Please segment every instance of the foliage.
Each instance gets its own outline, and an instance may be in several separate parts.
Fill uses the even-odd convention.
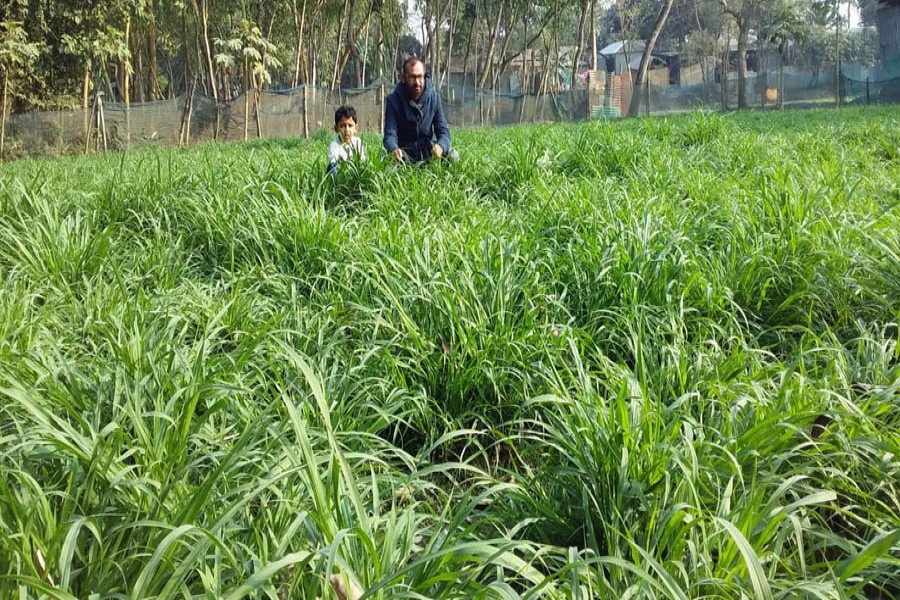
[[[242,64],[247,77],[254,82],[254,89],[271,82],[271,70],[279,68],[282,64],[277,58],[278,48],[263,36],[258,26],[247,20],[243,20],[239,28],[234,31],[231,38],[214,40],[217,48],[221,51],[214,58],[217,64],[226,70],[233,69],[237,63]]]
[[[0,81],[0,126],[0,162],[4,160],[6,124],[9,107],[9,100],[18,96],[20,80],[26,77],[30,68],[39,55],[39,49],[36,44],[28,42],[28,37],[20,22],[0,22]]]
[[[878,39],[877,32],[872,28],[855,29],[847,31],[842,42],[842,60],[867,66],[874,66],[879,58]]]
[[[462,162],[395,170],[377,159],[326,179],[323,143],[281,140],[16,163],[0,174],[0,597],[330,597],[330,575],[341,574],[371,598],[692,598],[897,597],[900,448],[898,314],[900,242],[898,122],[891,108],[772,112],[470,130],[454,137]]]
[[[17,83],[28,74],[30,68],[40,55],[40,48],[37,43],[29,42],[28,36],[21,22],[0,22],[0,73],[7,88],[5,93],[12,95],[18,95],[18,88]]]
[[[210,97],[228,89],[227,98],[260,86],[291,88],[304,84],[363,87],[382,77],[392,80],[405,56],[423,54],[430,70],[442,84],[451,76],[504,90],[505,74],[515,77],[523,49],[531,51],[532,88],[554,89],[550,81],[554,75],[570,82],[573,63],[586,58],[592,43],[581,43],[591,29],[582,18],[590,5],[597,9],[599,47],[624,38],[648,40],[662,4],[659,0],[618,0],[606,3],[582,0],[540,0],[526,3],[510,0],[283,0],[251,3],[244,0],[132,0],[47,2],[43,0],[17,0],[0,5],[0,21],[20,22],[40,51],[13,107],[17,111],[65,108],[88,104],[86,87],[101,85],[112,100],[139,102],[177,96],[193,89]],[[736,17],[742,24],[737,30],[749,36],[751,27],[759,39],[800,49],[785,56],[801,56],[807,65],[819,66],[835,52],[827,34],[840,17],[831,0],[680,0],[674,3],[656,45],[657,50],[676,53],[692,60],[714,40],[719,48],[736,35],[732,22]],[[234,69],[243,70],[243,59],[213,42],[242,39],[241,50],[259,45],[250,42],[244,23],[259,30],[253,36],[277,48],[278,52],[258,52],[267,65],[257,62],[257,77],[234,77]],[[878,49],[871,30],[840,39],[846,60],[870,65]],[[409,12],[417,9],[422,17],[421,30],[411,31]],[[579,47],[583,56],[573,56]]]

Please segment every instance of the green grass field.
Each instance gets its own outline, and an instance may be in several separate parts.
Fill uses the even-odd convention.
[[[459,131],[453,138],[464,159],[458,165],[390,170],[376,161],[323,183],[326,137],[11,163],[0,171],[0,598],[333,598],[329,576],[347,577],[369,598],[896,598],[900,592],[900,123],[892,108],[716,115]],[[378,136],[365,134],[370,155],[378,154]]]

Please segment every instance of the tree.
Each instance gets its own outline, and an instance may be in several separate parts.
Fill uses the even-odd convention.
[[[200,24],[202,48],[207,65],[210,87],[210,94],[217,102],[218,98],[215,79],[215,72],[209,34],[209,5],[212,0],[190,0],[190,5],[194,13]]]
[[[0,23],[0,72],[2,72],[2,99],[0,99],[0,140],[0,163],[4,157],[5,134],[9,105],[9,96],[16,93],[17,84],[20,79],[24,78],[30,67],[38,57],[39,51],[37,44],[29,42],[27,34],[21,22],[4,21]]]
[[[872,27],[848,31],[842,48],[842,59],[848,62],[857,63],[869,67],[874,66],[879,56],[879,41],[877,31]]]
[[[257,120],[257,135],[261,136],[259,113],[259,98],[262,87],[271,82],[271,70],[282,65],[275,56],[277,47],[263,36],[258,26],[250,20],[243,19],[231,38],[214,40],[215,46],[221,50],[213,59],[228,74],[237,64],[241,66],[244,82],[244,139],[248,140],[250,90],[252,89]]]
[[[783,107],[784,99],[784,66],[788,44],[792,41],[802,37],[803,26],[797,3],[786,0],[782,0],[760,19],[760,37],[777,46],[780,58],[779,62],[778,103],[779,107]]]
[[[665,24],[673,4],[675,0],[664,0],[650,36],[645,45],[637,76],[634,83],[634,88],[628,113],[628,117],[636,117],[639,113],[642,101],[641,87],[647,75],[653,50],[661,32]]]
[[[747,108],[746,82],[747,78],[747,53],[751,24],[757,14],[761,0],[719,0],[723,12],[732,18],[738,30],[737,49],[738,81],[738,108]],[[723,78],[727,73],[727,68],[723,68]],[[726,40],[726,44],[730,44],[730,40]]]

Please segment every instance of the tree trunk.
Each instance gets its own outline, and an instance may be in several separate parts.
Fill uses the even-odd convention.
[[[148,70],[147,71],[147,96],[150,101],[154,101],[158,99],[159,95],[157,72],[157,25],[152,0],[148,0],[149,25],[147,35]]]
[[[392,82],[397,82],[397,76],[400,74],[397,70],[397,63],[400,62],[400,39],[404,36],[398,29],[396,38],[394,41],[394,51],[393,55],[394,59],[391,64],[391,68],[394,72],[393,75]]]
[[[2,104],[0,104],[0,163],[2,163],[4,159],[5,137],[5,133],[7,117],[8,91],[8,83],[9,77],[8,72],[4,72],[2,99]]]
[[[720,87],[722,111],[728,110],[728,73],[730,65],[730,27],[726,27],[725,32],[725,41],[721,65]]]
[[[570,84],[570,90],[575,87],[578,65],[579,65],[584,42],[584,31],[589,5],[593,0],[585,0],[581,8],[581,12],[580,16],[577,36],[576,47],[572,61],[572,74]]]
[[[591,0],[590,20],[591,20],[590,26],[591,44],[591,69],[596,72],[598,68],[598,54],[597,41],[596,18],[596,0]]]
[[[449,85],[452,72],[453,41],[459,17],[459,5],[461,0],[457,0],[455,7],[451,2],[451,11],[448,35],[447,54],[443,69],[441,73],[441,78],[439,84],[439,88],[446,81]]]
[[[483,67],[477,83],[477,88],[483,88],[488,78],[493,62],[493,58],[496,45],[496,40],[498,35],[503,12],[506,4],[505,0],[500,3],[498,9],[497,18],[494,27],[490,33]]]
[[[425,0],[425,6],[422,15],[422,27],[424,47],[423,47],[421,59],[427,65],[426,69],[430,68],[433,69],[434,57],[434,28],[432,25],[432,13],[434,13],[435,22],[437,18],[437,13],[434,9],[434,4],[436,0]]]
[[[296,44],[295,49],[296,54],[292,76],[291,87],[294,88],[298,87],[301,64],[301,60],[303,49],[303,34],[306,6],[306,0],[303,0],[302,9],[298,11],[296,0],[292,0],[292,11],[294,24]]]
[[[838,0],[835,0],[835,38],[834,67],[835,106],[839,108],[841,103],[840,90],[840,76],[841,64],[840,31],[840,12],[838,6]]]
[[[743,19],[738,22],[738,42],[737,46],[738,76],[738,108],[741,109],[747,108],[747,96],[746,92],[747,82],[747,74],[746,55],[748,43],[749,29],[749,21]]]
[[[468,68],[475,28],[475,23],[473,22],[470,27],[469,33],[467,38],[466,49],[463,60],[462,68],[463,72],[463,88],[467,85]],[[477,62],[477,55],[476,57],[476,64]],[[477,14],[476,19],[477,21]]]
[[[183,70],[183,77],[184,89],[186,93],[196,87],[198,69],[194,69],[191,60],[191,44],[188,35],[187,18],[183,11],[181,20],[182,34]],[[174,74],[174,69],[171,58],[167,54],[167,66],[169,71],[170,77]],[[170,93],[170,98],[177,98],[178,92],[174,91],[172,83],[175,79],[170,79],[170,83],[169,87]],[[193,72],[193,78],[190,77]]]
[[[400,57],[400,46],[402,35],[402,33],[398,30],[396,39],[394,43],[395,43],[393,55],[394,59],[392,65],[392,70],[394,71],[392,81],[396,83],[397,77],[399,74],[396,70],[396,66],[399,61]]]
[[[528,86],[527,82],[528,78],[528,20],[528,5],[526,5],[523,15],[523,42],[521,54],[522,62],[520,92],[522,96],[520,100],[519,123],[523,122],[527,97]]]
[[[127,58],[122,61],[123,79],[123,89],[125,108],[126,136],[126,149],[130,149],[131,133],[130,104],[130,72],[131,67],[129,59]],[[125,36],[126,48],[129,48],[130,54],[130,43],[129,45],[131,26],[131,16],[126,17]]]
[[[336,87],[340,71],[343,67],[342,62],[346,65],[346,59],[344,59],[341,52],[337,50],[341,47],[344,34],[344,27],[347,20],[351,18],[349,12],[352,8],[352,4],[355,4],[355,0],[345,0],[344,7],[341,12],[341,16],[338,29],[335,48],[336,48],[336,53],[334,67],[330,87],[333,92]]]
[[[439,0],[435,0],[436,4],[434,9],[435,19],[431,34],[433,40],[431,70],[433,82],[440,82],[440,75],[441,71],[440,64],[440,53],[441,47],[440,43],[441,27],[443,20],[442,8]]]
[[[700,61],[700,67],[704,90],[704,99],[708,104],[709,100],[708,77],[706,66],[706,57],[701,56]],[[702,29],[701,22],[699,16],[699,10],[697,1],[693,2],[694,8],[694,14],[698,30]]]
[[[188,88],[184,106],[179,134],[179,146],[182,146],[188,143],[190,138],[190,128],[192,113],[193,100],[196,87],[196,77],[189,88]]]
[[[364,49],[364,53],[360,60],[360,68],[357,69],[358,81],[357,79],[358,86],[356,87],[361,88],[365,87],[367,64],[369,57],[369,46],[370,26],[367,22],[365,30],[365,40],[363,44]]]
[[[132,96],[137,102],[142,103],[146,101],[146,91],[144,79],[143,58],[143,37],[137,32],[136,28],[132,35],[132,40],[130,44],[132,58],[134,65],[132,79],[132,88],[131,92]]]
[[[183,87],[186,92],[189,87],[186,72],[186,65],[185,70],[182,74],[182,85],[177,87],[177,83],[171,56],[166,51],[165,56],[165,65],[169,83],[168,83],[166,96],[170,99],[175,99],[179,90]],[[155,85],[158,89],[158,80]]]
[[[556,96],[559,91],[559,69],[561,62],[560,18],[561,14],[559,0],[557,0],[556,17],[556,26],[553,39],[553,47],[554,57],[551,66],[552,80],[552,84],[549,89],[551,96]]]
[[[665,0],[653,28],[644,50],[640,64],[636,80],[633,87],[633,92],[628,113],[628,117],[636,117],[639,113],[641,106],[641,101],[642,95],[640,91],[643,84],[648,75],[650,62],[653,50],[666,21],[673,4],[675,0]]]
[[[556,24],[552,40],[553,48],[553,59],[550,65],[550,71],[547,76],[552,78],[552,82],[548,78],[548,89],[550,98],[552,102],[556,103],[556,99],[559,89],[560,42],[560,0],[556,0],[556,10],[555,8]],[[545,119],[545,113],[546,103],[542,101],[541,112],[541,119]]]
[[[218,101],[218,97],[213,60],[208,32],[208,0],[190,0],[195,13],[199,20],[202,32],[201,39],[204,55],[207,65],[209,81],[211,87],[210,94],[214,100]]]
[[[107,91],[110,101],[114,102],[118,100],[117,99],[112,86],[112,80],[109,73],[109,65],[105,60],[102,65],[102,70],[105,82],[107,86]]]
[[[548,42],[544,44],[542,51],[542,56],[543,62],[539,86],[532,116],[532,121],[538,121],[538,106],[543,104],[543,99],[546,93],[549,74],[550,62],[550,43]]]
[[[503,57],[499,63],[493,75],[492,86],[496,90],[499,86],[499,81],[501,76],[515,55],[514,55],[506,59],[509,43],[512,37],[508,30],[505,36],[504,35],[503,45],[500,51],[500,56]],[[515,8],[509,20],[509,30],[513,27],[518,15],[517,11]],[[523,3],[521,6],[527,6],[527,3]]]
[[[318,73],[316,56],[318,56],[318,48],[315,42],[310,41],[310,51],[309,56],[314,57],[306,63],[308,73],[305,79],[305,84],[308,85],[316,86],[318,81]]]
[[[379,8],[378,40],[376,44],[378,61],[379,101],[379,130],[384,131],[384,115],[385,95],[384,72],[384,16]]]
[[[543,32],[550,20],[550,16],[548,16],[541,24],[540,28],[529,38],[527,34],[527,21],[525,25],[525,33],[523,43],[523,48],[522,55],[524,56],[525,49],[527,49]],[[508,40],[504,45],[504,57],[499,64],[499,71],[502,73],[516,57],[520,55],[519,53],[508,56],[505,55],[506,48],[508,44]],[[524,13],[524,18],[527,18],[527,3],[526,6],[526,10]]]
[[[368,27],[372,12],[371,4],[362,23],[354,30],[352,28],[352,15],[348,16],[346,45],[340,61],[339,73],[342,75],[350,58],[353,57],[358,70],[360,59],[357,47],[357,42],[362,34]],[[355,5],[355,0],[353,0],[353,4]]]

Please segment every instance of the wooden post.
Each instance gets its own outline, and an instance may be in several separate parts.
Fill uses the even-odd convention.
[[[193,109],[193,103],[198,82],[197,75],[195,74],[190,87],[186,98],[182,116],[182,122],[179,137],[179,147],[188,144],[190,140],[190,133]]]
[[[98,107],[97,114],[98,120],[103,146],[104,153],[108,151],[107,138],[107,132],[105,122],[105,115],[102,100],[102,93],[98,95],[97,103]],[[98,145],[99,147],[99,140]]]
[[[82,108],[84,112],[83,119],[83,124],[85,143],[85,153],[87,153],[88,148],[87,144],[90,137],[90,128],[93,111],[93,106],[89,106],[88,101],[90,80],[89,76],[90,72],[87,68],[84,74],[82,92]]]
[[[194,99],[197,85],[197,78],[195,76],[186,107],[186,115],[185,134],[184,141],[185,145],[190,144],[190,137],[192,120]],[[217,109],[217,120],[218,118],[218,103],[216,103]]]
[[[646,105],[646,116],[651,116],[650,99],[650,78],[648,73],[647,79],[645,83],[645,89],[646,93],[645,97]]]
[[[8,83],[9,75],[7,71],[4,75],[2,98],[2,105],[0,105],[0,111],[2,111],[2,115],[0,115],[0,163],[2,163],[4,158],[5,135],[7,115]]]
[[[308,140],[309,136],[308,106],[308,84],[304,83],[303,87],[302,108],[302,127],[303,137]]]
[[[383,78],[380,85],[380,129],[383,133],[384,129],[384,120],[386,105],[385,87]]]
[[[84,154],[88,154],[90,141],[93,129],[94,118],[94,114],[96,107],[96,100],[90,107],[89,113],[87,107],[85,107],[86,115],[85,125]]]

